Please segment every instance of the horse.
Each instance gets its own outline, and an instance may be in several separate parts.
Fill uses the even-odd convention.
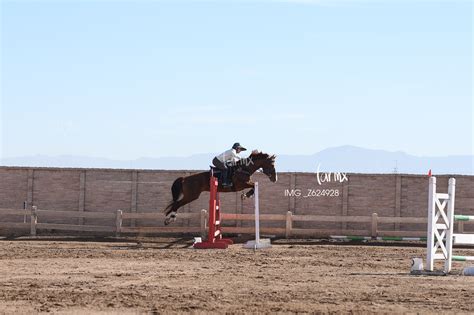
[[[218,188],[218,192],[235,192],[250,188],[248,192],[240,194],[242,199],[253,197],[254,192],[254,184],[251,180],[251,175],[261,169],[264,174],[268,176],[271,182],[277,182],[277,175],[275,169],[275,163],[276,155],[271,155],[254,150],[247,158],[243,158],[235,163],[232,167],[234,171],[232,177],[232,186],[228,187],[224,187],[219,183]],[[210,191],[210,181],[211,171],[197,173],[192,175],[177,178],[173,183],[171,189],[172,197],[172,201],[164,210],[166,218],[164,224],[167,225],[175,221],[178,209],[187,204],[199,198],[200,194],[204,191]]]

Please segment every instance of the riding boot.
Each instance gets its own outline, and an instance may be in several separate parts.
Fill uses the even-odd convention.
[[[228,178],[229,169],[224,169],[226,170],[222,170],[222,186],[224,187],[228,187],[232,186],[232,183],[229,183]]]

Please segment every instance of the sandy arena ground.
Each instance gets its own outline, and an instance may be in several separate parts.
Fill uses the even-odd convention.
[[[56,239],[40,240],[0,240],[0,313],[54,312],[59,313],[185,313],[276,313],[347,313],[356,314],[379,313],[428,313],[441,312],[474,313],[474,277],[456,276],[438,277],[409,276],[410,257],[424,257],[425,247],[388,244],[386,246],[337,244],[325,242],[279,242],[270,249],[257,251],[243,249],[240,244],[231,246],[228,250],[196,250],[189,248],[191,243],[174,239],[152,238],[131,238],[118,240],[93,241]],[[473,250],[461,249],[455,253],[467,254]],[[460,270],[464,264],[455,263],[455,270]]]

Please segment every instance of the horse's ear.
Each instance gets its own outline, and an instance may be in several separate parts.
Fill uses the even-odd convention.
[[[273,161],[274,160],[276,159],[276,155],[275,154],[270,157]]]

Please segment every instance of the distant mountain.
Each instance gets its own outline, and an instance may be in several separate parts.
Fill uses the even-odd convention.
[[[329,148],[312,155],[303,156],[281,155],[278,158],[278,169],[281,171],[292,170],[315,172],[318,168],[318,163],[321,171],[332,171],[362,173],[391,173],[395,172],[413,174],[426,174],[430,168],[436,174],[457,174],[474,175],[474,155],[435,157],[422,157],[410,155],[400,151],[393,152],[381,150],[374,150],[351,146],[341,146],[339,147]]]
[[[289,171],[316,172],[319,166],[319,171],[330,171],[364,173],[397,173],[426,174],[430,168],[434,174],[457,174],[474,175],[474,155],[447,156],[441,157],[422,157],[410,155],[400,151],[394,152],[368,149],[352,146],[341,146],[326,149],[315,154],[309,155],[277,155],[277,171]],[[205,153],[184,157],[139,158],[135,160],[125,161],[79,156],[62,155],[53,157],[42,155],[23,157],[0,159],[0,165],[7,166],[59,167],[110,168],[153,169],[163,169],[178,170],[183,169],[192,170],[207,169],[215,153]]]
[[[217,154],[208,153],[204,154],[200,154],[184,157],[171,157],[149,158],[144,157],[134,160],[116,160],[104,158],[98,158],[83,156],[62,155],[58,156],[54,156],[40,155],[0,159],[0,165],[5,166],[22,166],[45,167],[67,167],[90,168],[109,168],[132,169],[161,169],[178,170],[182,169],[191,170],[207,169],[210,164],[212,159]]]

